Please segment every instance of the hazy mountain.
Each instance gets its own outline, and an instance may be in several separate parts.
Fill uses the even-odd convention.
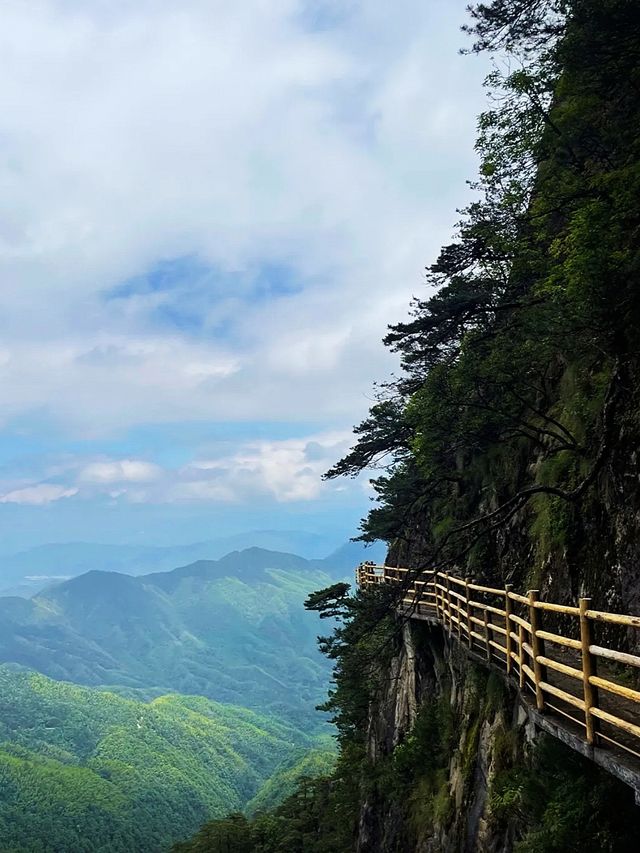
[[[317,651],[316,635],[327,628],[301,606],[310,591],[328,585],[352,570],[355,556],[363,551],[352,544],[326,559],[310,561],[294,555],[255,548],[233,552],[218,560],[203,560],[169,571],[135,577],[115,572],[92,571],[54,586],[28,600],[16,597],[0,597],[0,661],[18,663],[55,678],[90,685],[104,685],[200,694],[217,700],[252,707],[282,715],[298,724],[320,724],[313,707],[324,698],[330,665]]]
[[[381,541],[365,546],[362,542],[347,541],[323,560],[331,574],[336,574],[341,571],[351,577],[356,566],[365,559],[378,563],[383,563],[387,552],[387,545]]]
[[[321,558],[335,547],[335,538],[298,530],[284,531],[262,530],[242,533],[193,544],[164,547],[125,545],[110,545],[82,542],[44,544],[12,555],[0,557],[0,594],[29,597],[55,582],[68,579],[90,571],[115,571],[135,575],[168,570],[200,560],[215,560],[234,550],[258,547],[274,551],[303,554],[310,559]],[[361,553],[363,547],[356,543],[349,543],[347,547]]]
[[[93,851],[108,853],[148,853],[167,849],[173,840],[195,831],[204,820],[243,808],[277,769],[277,776],[261,797],[270,802],[286,791],[298,767],[313,741],[300,731],[266,715],[192,696],[166,695],[147,703],[84,687],[57,682],[34,673],[0,665],[0,849],[28,853],[40,853],[44,850]],[[312,751],[315,763],[329,762],[327,750]]]

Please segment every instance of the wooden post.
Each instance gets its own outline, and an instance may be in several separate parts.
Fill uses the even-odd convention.
[[[506,669],[507,675],[511,675],[512,663],[511,653],[512,649],[511,626],[511,601],[509,594],[512,589],[512,585],[508,583],[505,587],[505,616],[506,638]]]
[[[441,619],[444,629],[447,625],[446,614],[446,608],[444,592],[442,589],[436,589],[436,594],[439,598],[439,602],[441,615]],[[438,577],[436,572],[435,582],[437,586],[441,586],[444,582],[443,579]]]
[[[525,655],[524,646],[525,639],[523,626],[519,624],[518,629],[519,661],[519,686],[521,690],[524,690],[526,682],[525,683],[524,660]]]
[[[528,594],[529,602],[529,619],[531,626],[531,645],[533,653],[533,664],[537,710],[544,713],[544,694],[540,684],[544,680],[542,667],[538,659],[541,654],[540,642],[536,632],[539,630],[539,618],[535,603],[538,600],[539,590],[529,590]]]
[[[492,655],[492,648],[490,643],[492,636],[490,625],[490,618],[486,606],[483,609],[483,613],[485,636],[485,642],[487,662],[491,665]]]
[[[589,650],[592,643],[592,635],[591,624],[587,616],[587,612],[590,608],[591,598],[579,598],[581,649],[585,711],[586,739],[591,746],[596,743],[597,721],[591,714],[591,709],[598,706],[597,689],[590,684],[590,677],[596,675],[596,660]]]
[[[445,574],[445,585],[447,593],[446,596],[447,609],[448,623],[448,629],[450,634],[452,633],[453,623],[452,618],[451,607],[450,584],[449,578],[449,574],[447,571]]]
[[[467,615],[467,633],[468,647],[472,649],[472,626],[473,624],[471,620],[472,612],[470,601],[469,585],[473,580],[467,576],[465,579],[465,591]]]

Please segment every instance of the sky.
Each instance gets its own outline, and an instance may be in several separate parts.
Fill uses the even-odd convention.
[[[387,324],[404,319],[412,296],[425,294],[424,269],[453,234],[457,209],[467,204],[477,163],[473,148],[477,115],[485,106],[486,59],[462,55],[465,0],[264,0],[231,3],[214,0],[4,0],[0,35],[0,553],[52,541],[84,540],[154,544],[184,543],[253,528],[332,530],[340,537],[352,536],[371,499],[368,478],[322,483],[321,476],[352,444],[351,428],[367,413],[376,380],[384,380],[397,365],[381,343]]]

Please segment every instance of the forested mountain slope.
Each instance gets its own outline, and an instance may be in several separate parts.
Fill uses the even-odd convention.
[[[166,695],[147,703],[125,699],[117,695],[50,680],[38,674],[0,665],[0,850],[27,853],[58,850],[92,853],[128,853],[166,850],[171,841],[191,832],[206,818],[244,807],[287,755],[296,760],[299,749],[314,744],[304,733],[270,716],[192,696]]]
[[[134,577],[113,572],[90,572],[46,590],[32,599],[0,598],[0,661],[18,663],[55,678],[90,685],[189,693],[285,716],[296,724],[321,725],[313,707],[323,699],[329,669],[316,647],[317,619],[303,611],[302,603],[310,588],[325,585],[344,571],[340,560],[308,561],[300,557],[255,548],[230,554],[217,561],[201,561],[170,572]]]
[[[597,608],[640,613],[640,91],[640,13],[635,0],[492,0],[471,5],[469,30],[476,49],[496,52],[491,107],[480,119],[478,200],[465,211],[456,237],[429,270],[429,290],[415,302],[410,319],[391,328],[385,342],[402,356],[402,372],[383,388],[366,421],[357,428],[358,442],[328,476],[353,475],[376,463],[385,468],[374,482],[379,502],[363,523],[362,537],[388,541],[390,565],[446,569],[492,583],[539,589],[553,601],[574,603],[578,595],[591,594]],[[278,853],[297,848],[308,853],[514,853],[574,853],[591,850],[625,853],[638,849],[640,813],[631,790],[579,756],[525,727],[514,691],[451,647],[438,628],[411,627],[395,617],[395,593],[382,587],[352,596],[339,584],[312,596],[308,606],[343,619],[342,626],[321,644],[336,664],[336,685],[327,702],[339,730],[340,753],[335,774],[302,787],[279,808],[250,822],[237,817],[213,823],[177,849],[183,853]],[[637,651],[638,632],[618,639]]]

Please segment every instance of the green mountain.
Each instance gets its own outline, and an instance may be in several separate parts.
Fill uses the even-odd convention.
[[[298,761],[301,747],[312,745],[312,740],[300,731],[269,716],[191,696],[166,695],[149,702],[134,701],[115,694],[55,681],[38,674],[0,665],[0,852],[43,853],[50,851],[129,853],[165,850],[172,841],[193,831],[206,819],[243,808],[288,754]]]
[[[71,578],[91,570],[114,571],[135,575],[156,571],[167,571],[177,566],[204,559],[211,560],[218,559],[232,551],[256,547],[282,552],[302,553],[315,559],[329,552],[334,538],[304,531],[257,530],[185,545],[167,546],[117,545],[85,542],[53,543],[41,545],[13,554],[0,556],[0,593],[4,595],[19,595],[30,597],[52,583]],[[367,557],[362,556],[362,546],[349,543],[335,553],[336,558],[346,551],[356,556],[355,563]],[[378,554],[371,558],[376,559],[382,555]]]
[[[316,648],[316,636],[321,626],[316,617],[304,611],[302,604],[309,591],[326,585],[352,568],[352,546],[327,560],[309,561],[294,555],[254,548],[232,553],[217,561],[199,561],[173,571],[135,577],[113,572],[92,571],[43,592],[29,600],[15,597],[0,598],[0,662],[17,663],[58,679],[87,685],[146,691],[146,697],[169,691],[202,695],[218,701],[242,705],[286,717],[296,725],[321,725],[313,707],[324,699],[329,667]]]
[[[115,572],[92,571],[52,587],[32,598],[0,597],[0,679],[0,853],[42,851],[151,851],[165,849],[176,839],[187,837],[206,821],[234,810],[270,808],[294,789],[298,778],[331,768],[333,750],[323,717],[313,709],[323,698],[330,671],[315,647],[320,623],[301,606],[310,589],[324,586],[353,567],[354,547],[349,544],[328,561],[309,561],[294,555],[255,548],[232,553],[217,561],[198,561],[175,570],[136,577]]]

